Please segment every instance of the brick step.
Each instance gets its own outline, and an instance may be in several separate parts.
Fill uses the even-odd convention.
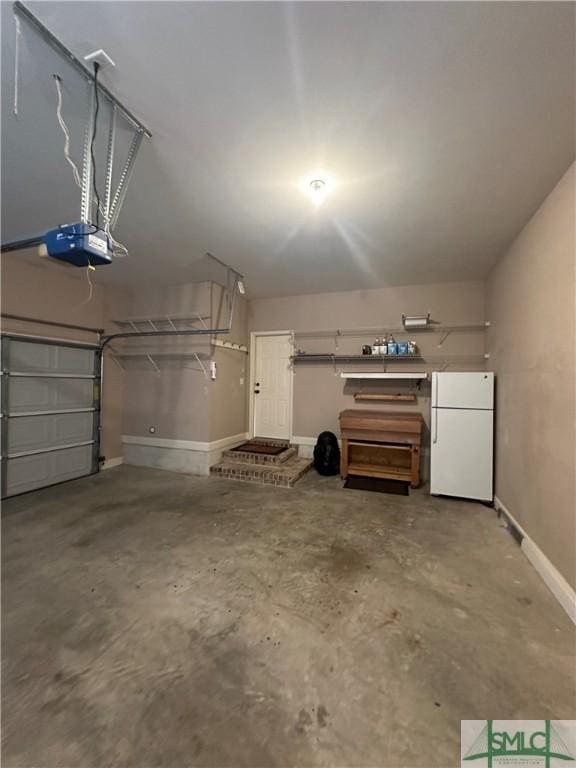
[[[292,487],[312,466],[312,460],[293,456],[280,464],[261,464],[238,462],[225,459],[209,469],[212,476],[277,486]]]
[[[296,447],[287,445],[286,449],[280,453],[275,455],[247,453],[230,450],[223,451],[222,458],[225,460],[233,463],[271,465],[277,465],[282,464],[288,460],[298,455],[298,450]]]

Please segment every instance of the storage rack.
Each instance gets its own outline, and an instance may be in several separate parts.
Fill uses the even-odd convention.
[[[325,353],[294,354],[290,359],[293,364],[310,363],[325,363],[334,364],[341,363],[345,364],[354,363],[380,363],[387,364],[388,362],[403,363],[418,362],[422,364],[441,364],[448,365],[459,362],[463,363],[474,364],[485,362],[489,357],[489,353],[474,355],[464,354],[428,355],[424,356],[420,354],[402,355],[345,355]]]
[[[485,332],[490,325],[489,322],[463,325],[448,325],[431,323],[425,327],[407,329],[403,327],[369,327],[350,329],[333,329],[302,331],[296,331],[293,335],[294,339],[333,339],[335,348],[335,353],[310,353],[302,352],[291,356],[292,364],[332,364],[335,369],[337,364],[381,364],[385,370],[388,363],[403,364],[416,362],[429,365],[440,365],[443,369],[455,363],[477,365],[484,363],[489,357],[487,353],[471,355],[466,353],[459,354],[427,355],[420,354],[388,355],[339,354],[339,338],[363,338],[393,335],[406,337],[418,334],[441,334],[437,345],[440,349],[451,333],[474,333]]]
[[[390,335],[411,335],[414,333],[440,333],[444,334],[461,333],[484,332],[490,325],[489,321],[481,323],[460,325],[446,325],[432,322],[428,325],[424,327],[407,329],[403,327],[368,327],[349,329],[332,329],[301,331],[294,331],[294,338],[315,338],[356,337]]]
[[[203,311],[190,310],[185,314],[154,314],[113,320],[119,331],[104,338],[102,346],[121,340],[131,341],[138,340],[139,345],[132,349],[115,349],[111,347],[111,357],[122,369],[129,360],[144,360],[156,373],[160,373],[160,362],[179,361],[181,366],[202,372],[205,378],[209,379],[209,373],[203,361],[211,361],[215,347],[227,349],[247,354],[247,346],[219,338],[219,334],[228,334],[231,330],[235,301],[242,275],[211,254],[207,253],[208,258],[226,269],[226,284],[217,283],[212,280],[204,281],[210,283],[210,293],[209,306]],[[158,340],[177,336],[181,340],[186,338],[210,346],[210,353],[204,353],[179,347],[168,349],[164,343],[161,349],[143,346],[142,341],[147,339]],[[214,317],[219,317],[222,304],[227,318],[222,327],[211,327]],[[219,301],[220,307],[216,312],[214,290],[215,284],[223,288]]]
[[[181,367],[189,368],[200,371],[208,378],[208,372],[203,361],[210,361],[213,356],[213,348],[222,348],[248,354],[247,346],[205,334],[201,338],[204,343],[209,343],[212,349],[208,354],[180,347],[172,348],[168,347],[164,344],[161,351],[156,348],[143,348],[112,351],[112,357],[121,368],[125,368],[125,364],[130,360],[146,360],[151,367],[159,374],[161,361],[180,361]],[[145,340],[148,336],[148,331],[156,332],[209,331],[206,320],[210,320],[210,316],[197,313],[188,315],[175,315],[156,317],[148,317],[128,318],[112,321],[122,330],[133,332],[132,339],[140,339]],[[189,366],[189,361],[196,362],[196,366]]]

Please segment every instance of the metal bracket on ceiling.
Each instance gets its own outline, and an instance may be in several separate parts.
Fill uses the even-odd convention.
[[[134,135],[131,143],[126,161],[121,174],[119,182],[110,207],[110,212],[109,225],[111,229],[115,226],[126,195],[127,190],[134,168],[135,161],[144,133],[140,128]]]
[[[17,0],[13,5],[13,11],[16,17],[24,19],[37,34],[83,76],[89,83],[93,84],[94,74],[21,2]],[[136,129],[143,132],[149,139],[153,136],[150,130],[107,89],[102,83],[98,83],[98,89],[111,103],[117,107],[128,122]]]
[[[111,116],[107,156],[105,205],[101,209],[106,221],[106,228],[108,232],[115,226],[124,200],[140,144],[144,135],[151,139],[151,132],[101,83],[97,81],[96,86],[100,94],[107,99],[111,107]],[[17,45],[20,37],[20,19],[24,19],[39,36],[45,42],[59,54],[86,79],[89,91],[88,98],[88,113],[84,136],[83,159],[81,187],[81,205],[80,218],[83,223],[91,223],[93,208],[93,196],[92,181],[94,171],[91,154],[91,145],[93,136],[95,117],[95,75],[25,6],[17,0],[13,5],[17,34]],[[117,111],[119,111],[135,132],[116,192],[112,199],[112,178]],[[18,110],[18,77],[16,73],[14,109],[16,115]],[[16,69],[18,66],[18,57],[16,57]]]
[[[19,72],[20,50],[21,27],[19,18],[14,11],[15,33],[15,44],[14,67],[14,90],[13,113],[15,117],[18,117],[19,101]]]
[[[112,186],[112,182],[114,158],[114,151],[116,128],[117,108],[115,104],[112,104],[109,131],[107,154],[106,176],[105,187],[105,216],[107,224],[110,220],[111,210]]]
[[[88,110],[86,118],[84,137],[83,155],[81,185],[81,205],[80,218],[83,223],[90,224],[92,215],[92,184],[93,172],[92,163],[91,142],[94,128],[95,110],[95,95],[94,88],[89,84],[87,89],[88,91]]]

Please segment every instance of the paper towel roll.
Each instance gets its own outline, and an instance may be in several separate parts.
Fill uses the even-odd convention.
[[[427,327],[429,320],[429,315],[423,315],[419,316],[403,316],[403,324],[406,329],[419,328]]]

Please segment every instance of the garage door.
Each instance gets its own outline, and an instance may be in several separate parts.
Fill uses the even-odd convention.
[[[99,416],[100,350],[93,346],[4,335],[2,339],[1,433],[2,497],[10,496],[98,472],[99,442]]]

